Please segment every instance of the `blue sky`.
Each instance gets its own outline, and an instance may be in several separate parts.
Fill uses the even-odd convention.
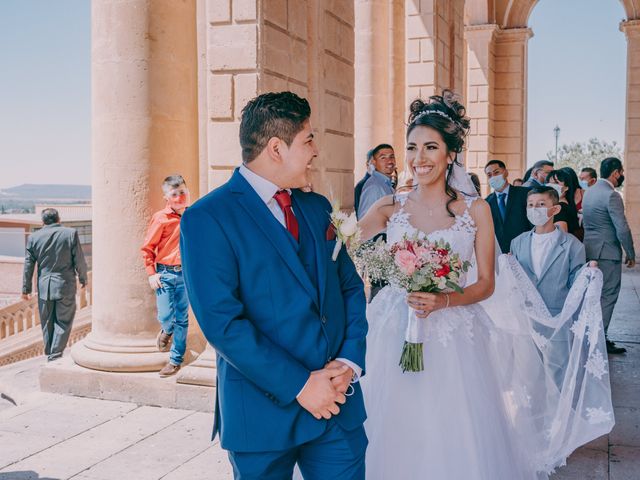
[[[0,0],[0,64],[2,68],[0,85],[0,188],[26,183],[56,183],[89,184],[90,177],[90,0]],[[624,144],[624,123],[626,40],[617,27],[625,14],[618,0],[540,0],[529,21],[535,35],[529,43],[528,159],[530,163],[545,157],[546,152],[554,147],[553,129],[557,123],[561,127],[560,144],[595,137]]]
[[[626,77],[626,40],[618,25],[625,15],[620,0],[541,0],[534,9],[529,22],[535,36],[529,41],[528,90],[528,150],[527,159],[530,164],[546,157],[546,153],[555,148],[553,130],[557,123],[560,128],[559,144],[584,141],[594,137],[609,141],[616,140],[620,145],[624,144]]]
[[[0,63],[2,71],[0,77],[0,188],[26,183],[53,183],[90,184],[90,0],[0,0]]]

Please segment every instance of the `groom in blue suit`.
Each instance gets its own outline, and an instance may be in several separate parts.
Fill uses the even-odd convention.
[[[228,451],[236,479],[290,479],[296,462],[305,479],[364,479],[364,460],[367,441],[363,426],[366,415],[358,378],[364,374],[366,323],[364,286],[344,248],[334,262],[331,257],[336,238],[329,219],[331,205],[323,196],[298,190],[307,185],[310,165],[318,153],[314,143],[308,102],[291,92],[263,94],[249,102],[243,110],[240,128],[243,164],[226,184],[208,194],[186,211],[181,221],[181,249],[183,269],[190,302],[204,335],[217,351],[217,383],[214,434],[220,433],[222,447]]]

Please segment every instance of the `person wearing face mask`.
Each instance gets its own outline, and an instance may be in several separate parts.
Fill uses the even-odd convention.
[[[579,180],[581,188],[586,191],[590,187],[594,185],[597,181],[598,177],[597,173],[595,169],[590,167],[586,167],[581,170],[579,176]]]
[[[486,199],[490,206],[494,224],[495,234],[501,249],[502,253],[508,253],[512,240],[532,227],[526,217],[527,188],[510,185],[508,178],[509,173],[504,162],[497,160],[490,160],[484,168],[489,184],[493,191]]]
[[[548,175],[546,179],[546,185],[556,190],[559,197],[560,211],[555,215],[554,220],[555,225],[565,232],[572,234],[577,238],[582,241],[584,234],[583,230],[579,222],[578,211],[575,202],[575,187],[572,182],[569,174],[563,170],[553,170]]]
[[[600,168],[600,179],[586,191],[583,201],[583,209],[585,236],[584,240],[587,258],[597,260],[603,273],[603,287],[601,301],[605,334],[607,334],[613,311],[620,291],[622,267],[622,258],[623,249],[626,254],[625,263],[629,269],[635,267],[635,253],[632,235],[625,215],[622,197],[615,190],[623,185],[624,179],[624,169],[622,163],[618,158],[610,157],[602,161]],[[619,347],[607,339],[607,351],[612,354],[620,354],[626,351],[623,347]]]
[[[186,344],[188,325],[188,311],[189,305],[183,277],[179,245],[180,235],[180,223],[182,215],[190,204],[190,196],[184,178],[180,175],[171,175],[163,180],[162,189],[166,203],[166,207],[153,215],[141,250],[149,284],[156,294],[158,317],[161,328],[157,338],[158,349],[163,352],[170,351],[170,358],[167,364],[159,373],[162,378],[175,374],[180,369],[186,349]]]
[[[551,314],[555,316],[561,312],[570,289],[577,274],[586,262],[585,248],[580,241],[557,226],[554,221],[556,215],[560,212],[561,206],[557,190],[550,186],[542,186],[531,189],[527,196],[527,216],[530,222],[535,226],[531,231],[524,233],[513,240],[511,247],[511,252],[518,261],[540,294]],[[595,262],[590,266],[596,266]]]
[[[534,187],[538,187],[544,185],[546,178],[550,172],[554,169],[554,163],[550,161],[546,160],[540,160],[535,163],[530,170],[529,169],[525,175],[525,182],[523,186],[530,188]]]

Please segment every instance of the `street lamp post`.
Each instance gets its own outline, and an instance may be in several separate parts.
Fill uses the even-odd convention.
[[[560,132],[560,128],[557,124],[556,126],[553,131],[554,131],[555,139],[555,161],[557,164],[558,158],[558,140]]]

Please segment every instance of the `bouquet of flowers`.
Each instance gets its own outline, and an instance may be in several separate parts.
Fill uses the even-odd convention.
[[[365,245],[356,253],[356,263],[361,269],[365,269],[371,280],[384,280],[409,292],[427,292],[431,293],[448,292],[462,292],[459,282],[460,276],[470,268],[470,262],[461,260],[458,254],[454,253],[449,244],[443,241],[433,242],[416,237],[409,238],[405,236],[401,241],[388,246],[381,240],[375,243]],[[409,309],[409,316],[404,346],[400,361],[400,365],[404,371],[418,372],[424,370],[423,349],[422,340],[423,336],[421,319],[417,318],[413,309]]]

